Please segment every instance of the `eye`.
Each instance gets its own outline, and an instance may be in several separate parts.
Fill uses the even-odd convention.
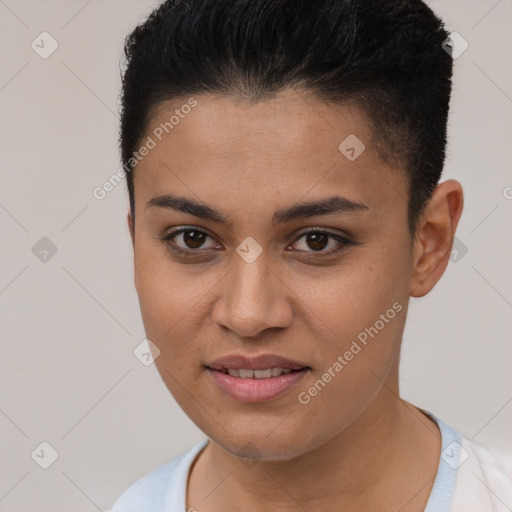
[[[157,238],[163,241],[167,246],[169,250],[179,255],[186,257],[201,257],[223,248],[205,231],[192,227],[182,227]],[[335,254],[343,250],[348,245],[355,245],[355,243],[338,233],[334,233],[321,228],[313,228],[301,234],[297,240],[292,245],[301,245],[300,241],[303,240],[302,244],[302,248],[298,248],[298,252],[303,252],[315,257],[317,252],[319,256]],[[207,239],[211,239],[210,245],[207,244]]]
[[[193,227],[184,227],[168,233],[162,237],[157,237],[161,240],[167,243],[169,249],[180,254],[189,255],[202,254],[200,253],[210,252],[219,248],[219,244],[215,243],[209,246],[205,245],[205,240],[213,238],[204,231],[198,229]]]
[[[345,237],[337,233],[335,233],[318,228],[313,228],[302,234],[294,244],[297,244],[301,239],[305,239],[302,244],[303,248],[298,250],[305,252],[310,253],[332,254],[336,253],[344,249],[348,245],[355,245],[352,241]],[[331,246],[331,250],[324,250],[327,246]]]

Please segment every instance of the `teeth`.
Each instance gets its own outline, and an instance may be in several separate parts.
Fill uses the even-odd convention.
[[[277,367],[271,368],[262,370],[244,369],[227,369],[227,373],[233,377],[248,378],[264,379],[272,377],[276,377],[285,374],[289,374],[292,370],[289,368],[285,369]]]
[[[268,378],[272,376],[272,371],[271,369],[268,369],[264,370],[254,370],[254,377],[258,379]]]

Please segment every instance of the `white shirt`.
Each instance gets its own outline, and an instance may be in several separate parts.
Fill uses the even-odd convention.
[[[497,454],[465,438],[457,431],[444,423],[428,411],[424,411],[437,423],[441,431],[442,447],[436,478],[426,507],[423,512],[512,512],[512,457]],[[138,480],[125,490],[109,512],[187,512],[185,506],[186,488],[190,467],[203,448],[207,445],[209,439],[205,439],[169,462],[155,469]]]

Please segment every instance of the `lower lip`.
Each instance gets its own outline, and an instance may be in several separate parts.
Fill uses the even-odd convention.
[[[268,401],[277,398],[299,384],[309,370],[307,368],[302,370],[296,371],[278,376],[264,379],[246,378],[235,377],[216,370],[207,369],[209,373],[219,388],[235,400],[252,403]]]

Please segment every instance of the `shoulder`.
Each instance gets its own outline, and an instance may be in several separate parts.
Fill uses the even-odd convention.
[[[475,442],[462,437],[460,443],[461,447],[460,464],[456,486],[453,507],[454,512],[464,511],[469,512],[478,510],[509,511],[512,504],[512,454],[500,453],[487,448]]]
[[[198,452],[207,444],[207,440],[203,440],[170,461],[158,467],[137,480],[126,489],[107,512],[168,512],[170,503],[180,502],[184,497],[189,469]]]

